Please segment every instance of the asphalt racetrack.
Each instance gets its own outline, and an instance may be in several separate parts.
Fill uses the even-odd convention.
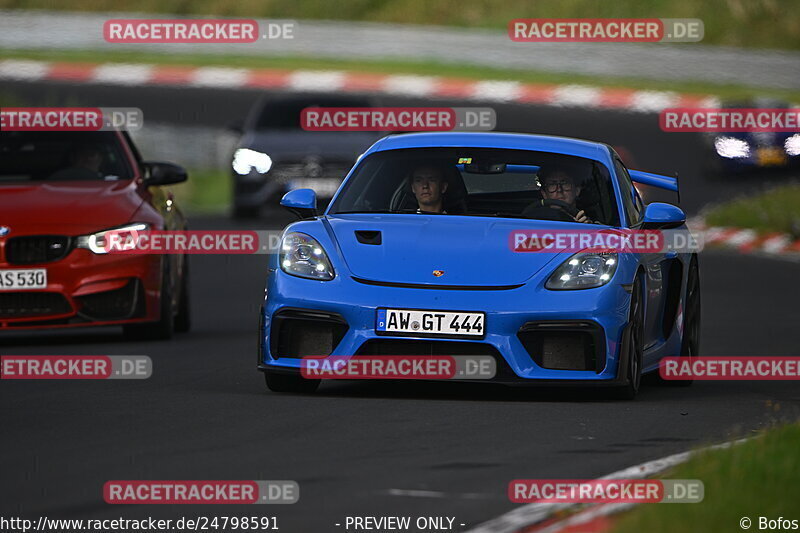
[[[149,355],[155,371],[149,380],[73,381],[4,381],[0,387],[0,473],[0,516],[86,518],[275,515],[281,531],[339,531],[346,516],[452,516],[457,527],[475,525],[514,508],[506,496],[508,481],[519,478],[594,478],[631,465],[709,443],[747,435],[776,421],[800,417],[800,390],[795,382],[697,382],[689,389],[646,384],[634,402],[611,401],[598,390],[508,388],[486,384],[424,383],[325,382],[314,396],[269,393],[255,368],[257,312],[262,298],[267,256],[192,256],[191,282],[193,331],[162,342],[126,343],[117,329],[2,335],[2,354],[37,355]],[[708,250],[700,256],[703,307],[701,349],[703,355],[798,356],[797,263]],[[705,181],[701,175],[702,151],[696,135],[660,133],[656,115],[488,104],[496,107],[500,130],[550,133],[601,140],[625,149],[633,158],[632,168],[681,175],[682,204],[691,215],[704,204],[764,186],[762,177],[724,183]],[[2,90],[22,95],[32,103],[140,107],[148,120],[221,126],[246,111],[257,92],[5,83]],[[294,480],[300,484],[300,501],[292,506],[110,506],[102,500],[104,482],[125,479]],[[275,209],[250,226],[221,217],[192,217],[192,229],[279,229],[293,218]],[[427,101],[399,98],[386,102],[397,105],[432,105]]]

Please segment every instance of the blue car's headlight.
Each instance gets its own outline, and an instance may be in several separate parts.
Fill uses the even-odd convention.
[[[551,275],[546,283],[545,288],[553,290],[564,290],[594,288],[606,284],[613,276],[616,270],[618,262],[617,253],[601,253],[581,252],[572,256],[556,269]]]
[[[283,237],[279,259],[281,270],[289,274],[304,278],[327,281],[334,278],[334,271],[325,251],[315,239],[308,235],[296,232],[290,232]]]

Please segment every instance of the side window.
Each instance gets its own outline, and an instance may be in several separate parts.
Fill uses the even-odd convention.
[[[643,202],[640,195],[638,191],[634,185],[634,208],[638,211],[640,218],[643,216],[645,209]]]
[[[126,130],[121,132],[123,140],[120,144],[124,143],[133,155],[140,175],[143,176],[145,175],[145,170],[142,165],[143,159],[136,145]],[[120,149],[124,152],[124,147],[120,145]],[[129,160],[125,157],[126,162]]]
[[[642,202],[632,182],[627,170],[619,160],[615,158],[614,163],[616,173],[619,181],[623,205],[625,211],[630,225],[635,225],[640,221],[643,209]]]

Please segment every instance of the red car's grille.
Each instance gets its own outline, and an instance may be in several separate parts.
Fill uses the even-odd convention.
[[[71,312],[71,307],[65,297],[59,293],[39,292],[10,292],[6,293],[0,292],[0,318],[20,318],[63,314]]]
[[[31,236],[15,237],[8,240],[5,247],[5,259],[7,263],[20,265],[43,263],[59,260],[68,254],[71,248],[70,238],[66,236],[40,235],[42,236]]]

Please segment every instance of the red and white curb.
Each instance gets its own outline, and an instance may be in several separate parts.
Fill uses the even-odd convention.
[[[611,503],[607,504],[598,504],[565,519],[529,529],[524,533],[567,533],[571,532],[592,533],[603,533],[607,531],[611,531],[614,523],[609,517],[614,514],[620,513],[631,509],[635,507],[636,503]]]
[[[693,232],[702,234],[702,241],[705,248],[712,246],[719,246],[733,249],[741,253],[756,254],[795,260],[800,260],[800,239],[795,239],[791,235],[777,232],[765,233],[759,233],[751,229],[732,227],[707,227],[702,220],[689,221],[689,226]]]
[[[529,503],[467,531],[467,533],[516,533],[522,531],[526,533],[539,532],[555,533],[568,531],[575,526],[585,526],[592,523],[600,527],[599,531],[607,531],[607,522],[600,518],[629,509],[637,505],[632,503],[621,503],[588,505],[581,503]],[[694,455],[709,450],[724,449],[745,442],[749,438],[744,438],[711,446],[698,450],[679,453],[629,467],[597,479],[603,480],[618,479],[641,479],[653,476],[687,461]],[[579,512],[563,518],[555,516],[572,511],[584,508]],[[582,527],[580,531],[596,531]]]
[[[474,80],[432,76],[374,74],[365,72],[263,69],[119,63],[96,64],[9,59],[0,61],[0,79],[18,81],[54,81],[132,86],[170,86],[224,89],[274,89],[355,93],[371,93],[433,98],[451,98],[512,103],[624,110],[648,113],[656,113],[670,107],[719,107],[719,102],[714,96],[681,94],[675,92],[596,87],[580,85],[563,85],[528,83],[503,80]]]

